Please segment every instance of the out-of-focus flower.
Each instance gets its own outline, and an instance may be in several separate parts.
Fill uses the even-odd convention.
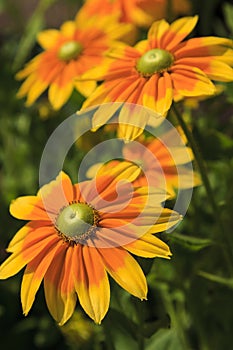
[[[159,188],[163,188],[174,198],[176,194],[175,190],[192,188],[201,184],[201,181],[199,175],[186,165],[190,164],[194,157],[191,149],[185,146],[187,140],[180,128],[176,129],[174,128],[157,138],[150,137],[146,138],[143,134],[133,142],[128,143],[123,146],[122,153],[122,158],[127,161],[131,161],[138,166],[140,170],[139,174],[133,183],[135,187],[146,186],[151,186]],[[88,170],[87,175],[90,178],[101,175],[106,174],[120,162],[119,160],[113,160],[105,164],[99,163],[93,166]]]
[[[119,15],[119,19],[123,22],[132,23],[138,26],[149,27],[152,23],[155,20],[163,18],[166,18],[167,12],[171,13],[175,16],[176,15],[189,14],[191,8],[189,0],[172,0],[168,10],[169,1],[165,0],[132,0],[128,1],[124,0],[86,0],[83,9],[89,16],[93,16],[97,13],[101,15],[106,15],[114,13]]]
[[[117,46],[109,51],[104,65],[90,71],[82,76],[82,80],[91,80],[104,81],[83,104],[83,109],[95,105],[100,105],[107,102],[127,102],[145,106],[165,116],[170,108],[173,100],[178,100],[184,97],[209,96],[214,94],[216,90],[212,80],[217,81],[228,82],[233,80],[233,59],[232,40],[224,38],[212,37],[206,37],[194,38],[184,41],[183,40],[192,30],[196,25],[198,16],[181,18],[175,21],[170,25],[164,20],[154,22],[149,31],[147,40],[140,41],[135,47],[128,46],[124,44]],[[98,111],[98,119],[95,115],[95,124],[102,125],[106,122],[106,116],[102,117]],[[111,112],[107,116],[111,119]]]
[[[130,253],[145,257],[160,257],[169,258],[171,253],[168,246],[152,234],[166,229],[177,223],[180,219],[180,215],[173,211],[162,207],[161,203],[168,197],[164,192],[157,190],[149,191],[147,187],[133,188],[131,183],[138,174],[138,168],[130,163],[122,162],[109,173],[93,180],[72,185],[70,178],[62,171],[55,180],[40,188],[36,196],[23,196],[13,201],[10,207],[11,214],[18,219],[29,220],[27,224],[19,230],[10,243],[7,251],[13,254],[0,266],[0,278],[5,279],[15,274],[26,266],[22,281],[21,296],[23,311],[26,316],[30,310],[40,284],[44,279],[44,288],[47,305],[51,314],[60,325],[64,324],[73,314],[78,296],[81,305],[85,311],[96,323],[100,323],[109,308],[110,291],[107,273],[122,287],[130,293],[142,300],[146,299],[147,289],[146,279],[139,265]]]
[[[67,342],[70,346],[72,349],[73,347],[77,348],[77,344],[79,344],[80,349],[82,345],[84,348],[86,344],[88,344],[93,341],[93,337],[95,336],[95,327],[93,323],[90,319],[87,319],[83,313],[79,310],[74,312],[71,318],[64,326],[60,328],[60,330],[66,339]]]
[[[17,73],[16,78],[20,80],[25,79],[17,94],[19,98],[27,96],[26,105],[31,106],[39,96],[48,88],[48,98],[54,109],[60,109],[67,101],[75,88],[85,96],[90,95],[97,85],[94,81],[83,82],[75,79],[93,67],[101,64],[103,59],[103,55],[110,46],[114,39],[122,39],[125,34],[130,33],[132,26],[129,24],[118,23],[116,16],[108,16],[100,19],[96,16],[89,18],[83,15],[78,14],[75,21],[68,21],[63,24],[59,30],[51,29],[43,31],[38,34],[38,42],[44,51],[35,57],[26,65],[24,69]]]

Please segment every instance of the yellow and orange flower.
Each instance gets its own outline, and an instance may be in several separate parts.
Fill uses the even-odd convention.
[[[180,215],[173,211],[162,207],[161,203],[166,199],[166,194],[160,190],[154,190],[149,193],[147,187],[133,188],[131,184],[139,170],[133,165],[124,161],[108,174],[92,180],[73,185],[69,177],[62,171],[55,180],[40,188],[36,196],[28,196],[20,197],[11,203],[10,210],[11,214],[16,218],[30,221],[18,231],[10,243],[7,251],[13,254],[0,266],[0,278],[5,279],[17,273],[26,266],[22,281],[21,296],[23,311],[26,316],[30,310],[40,285],[44,279],[44,288],[47,305],[51,314],[60,325],[64,324],[73,314],[78,296],[81,305],[85,311],[96,323],[100,323],[109,308],[110,290],[107,272],[122,287],[130,293],[142,300],[146,299],[147,291],[146,279],[139,265],[133,258],[130,253],[144,257],[158,257],[168,258],[171,254],[168,246],[152,234],[165,230],[180,221]]]
[[[194,157],[191,149],[185,146],[187,141],[181,129],[179,128],[174,128],[161,135],[157,138],[150,137],[146,138],[142,135],[133,142],[127,143],[123,146],[122,153],[122,158],[126,161],[130,161],[137,165],[140,171],[137,178],[133,182],[134,187],[146,186],[151,186],[159,188],[165,188],[172,198],[174,198],[176,194],[176,190],[192,188],[201,184],[201,181],[198,173],[194,172],[189,166]],[[108,173],[113,168],[119,164],[120,160],[113,160],[103,165],[102,163],[95,164],[88,170],[87,175],[90,178],[94,177],[98,172],[98,176]]]
[[[38,34],[38,42],[44,51],[31,60],[16,76],[17,80],[26,79],[20,88],[17,95],[20,98],[27,96],[26,105],[31,106],[39,96],[48,88],[48,97],[50,102],[54,109],[60,109],[67,101],[75,88],[85,96],[90,95],[96,86],[95,81],[83,82],[75,80],[91,68],[102,63],[104,53],[110,46],[113,40],[122,39],[124,35],[129,34],[132,28],[131,24],[120,24],[117,20],[116,16],[110,16],[99,19],[97,15],[89,18],[81,14],[77,14],[75,21],[68,21],[63,24],[59,30],[52,29],[43,31]]]
[[[210,37],[193,38],[185,41],[182,40],[190,33],[197,23],[198,16],[181,18],[175,21],[170,25],[164,20],[154,22],[149,31],[147,40],[140,41],[133,47],[124,44],[118,45],[109,51],[105,63],[102,67],[94,68],[82,76],[82,80],[91,80],[104,81],[84,103],[82,108],[84,109],[90,106],[102,104],[108,102],[127,102],[147,107],[165,116],[170,108],[173,100],[177,101],[184,97],[208,96],[214,94],[216,90],[212,80],[226,82],[233,80],[233,59],[232,40],[224,38]],[[106,121],[101,121],[101,113],[99,113],[99,119],[94,122],[99,125],[103,125]]]
[[[121,22],[132,23],[138,26],[149,27],[152,23],[155,20],[163,18],[166,18],[168,7],[168,0],[132,0],[128,1],[124,0],[86,0],[85,4],[81,10],[85,11],[89,16],[93,16],[97,13],[101,15],[107,15],[117,13]],[[169,9],[169,13],[171,13],[175,16],[176,15],[188,14],[191,8],[189,0],[172,0],[171,5]]]

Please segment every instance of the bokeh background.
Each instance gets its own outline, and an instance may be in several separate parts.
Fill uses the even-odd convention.
[[[219,95],[204,101],[188,100],[182,110],[187,121],[189,121],[194,135],[206,163],[206,167],[218,208],[214,212],[203,185],[195,189],[191,203],[186,216],[172,235],[165,234],[161,236],[169,245],[173,253],[173,258],[169,261],[158,259],[148,261],[140,258],[140,262],[148,278],[149,288],[148,301],[141,302],[121,289],[111,281],[111,308],[100,326],[94,324],[84,313],[78,304],[73,318],[63,327],[58,327],[47,311],[42,287],[38,293],[32,309],[26,319],[22,314],[20,299],[20,287],[22,272],[6,281],[0,281],[0,349],[67,349],[120,350],[135,349],[158,350],[212,350],[231,349],[233,342],[233,251],[232,214],[233,192],[232,126],[233,108],[233,83],[219,85]],[[26,108],[23,100],[16,99],[16,93],[20,85],[14,78],[16,72],[23,67],[24,63],[41,51],[36,42],[36,35],[40,30],[48,28],[57,28],[65,21],[73,18],[82,4],[81,0],[0,0],[0,180],[0,263],[7,257],[5,249],[10,240],[23,223],[10,216],[8,209],[10,201],[20,195],[34,194],[38,187],[38,170],[42,152],[48,138],[55,128],[67,117],[76,111],[83,101],[83,97],[77,93],[73,94],[71,100],[58,113],[52,110],[45,95],[30,108]],[[233,38],[233,6],[231,1],[213,0],[190,0],[191,14],[199,14],[199,22],[193,34],[197,36],[215,35]],[[85,154],[103,136],[91,133],[70,152],[65,164],[67,172],[75,178],[79,162]]]

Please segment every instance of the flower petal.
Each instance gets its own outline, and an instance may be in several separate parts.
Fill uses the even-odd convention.
[[[48,29],[50,30],[45,30],[41,32],[37,35],[37,40],[41,47],[45,50],[52,48],[57,42],[60,35],[60,33],[58,30],[52,29]]]
[[[56,253],[60,251],[64,242],[60,241],[54,246],[47,246],[45,250],[43,251],[37,256],[28,264],[24,273],[21,288],[21,299],[23,311],[24,315],[27,315],[31,308],[35,298],[35,296],[38,290],[46,272],[50,265]]]
[[[24,226],[18,231],[10,242],[8,248],[7,247],[7,252],[11,252],[12,253],[22,248],[22,245],[26,238],[28,236],[32,233],[33,235],[33,231],[38,228],[44,227],[49,224],[48,223],[47,221],[43,222],[44,221],[31,221]]]
[[[190,67],[183,65],[173,66],[173,71],[171,74],[175,91],[179,94],[183,96],[195,96],[210,95],[214,94],[216,90],[215,87],[208,77],[199,69],[195,67],[190,68]]]
[[[74,310],[76,303],[76,298],[72,276],[72,267],[73,261],[72,257],[73,251],[73,246],[65,249],[63,245],[63,250],[58,254],[54,258],[50,266],[45,275],[44,280],[44,286],[46,302],[49,310],[54,319],[60,324],[58,325],[63,325],[71,316]]]
[[[138,166],[130,162],[120,162],[114,167],[108,170],[108,173],[99,176],[98,173],[95,179],[81,183],[78,186],[83,199],[88,203],[90,203],[97,209],[102,208],[107,204],[114,204],[110,202],[118,199],[117,185],[119,181],[119,185],[127,182],[131,186],[128,182],[133,182],[136,178],[138,174]],[[106,203],[107,200],[111,203]]]
[[[162,43],[162,39],[164,35],[169,29],[169,25],[166,20],[162,19],[162,20],[154,22],[150,28],[148,34],[149,49],[159,48],[163,48]]]
[[[49,88],[48,93],[49,100],[52,106],[55,110],[59,110],[67,101],[71,95],[73,90],[73,82],[71,81],[72,82],[67,82],[66,85],[60,86],[56,83],[52,83]]]
[[[60,209],[69,204],[74,198],[73,188],[72,183],[68,175],[62,171],[61,171],[56,178],[56,179],[51,181],[47,184],[43,185],[40,189],[37,194],[39,198],[43,201],[43,205],[46,211],[51,215],[51,213],[56,215],[59,213]]]
[[[123,288],[131,294],[141,299],[141,300],[146,299],[147,291],[147,282],[142,270],[137,262],[133,258],[133,257],[122,248],[104,248],[99,250],[101,255],[105,266],[108,272],[117,283]]]
[[[96,83],[95,81],[75,81],[74,84],[75,88],[84,96],[86,97],[91,95],[95,89],[97,84]]]
[[[110,289],[107,275],[102,261],[96,249],[85,246],[79,246],[78,253],[76,257],[77,261],[74,265],[74,272],[75,286],[81,305],[85,311],[96,323],[100,324],[105,315],[107,311],[109,306],[110,296]]]
[[[19,197],[11,202],[10,207],[10,211],[11,215],[19,219],[26,220],[37,220],[50,221],[49,217],[44,208],[41,198],[40,198],[36,196],[21,196],[23,197]]]
[[[181,59],[176,63],[192,67],[197,67],[203,71],[210,79],[219,81],[228,82],[233,80],[233,69],[227,64],[210,57],[190,57]],[[232,50],[232,54],[233,56],[233,52]]]
[[[147,258],[159,257],[168,258],[171,254],[169,247],[161,240],[155,236],[150,234],[146,234],[138,239],[138,240],[134,241],[131,243],[124,246],[124,250],[125,249],[135,255]]]
[[[198,16],[194,16],[192,17],[186,17],[180,18],[171,24],[169,29],[163,38],[163,48],[166,48],[167,51],[173,50],[175,46],[181,42],[185,37],[189,35],[189,33],[193,30],[196,25],[198,20]]]

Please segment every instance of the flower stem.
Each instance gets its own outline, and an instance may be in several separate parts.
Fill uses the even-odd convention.
[[[229,248],[231,247],[231,243],[227,234],[220,216],[219,209],[216,203],[214,196],[213,191],[211,187],[207,173],[206,165],[198,146],[194,138],[192,133],[189,128],[186,124],[181,114],[178,110],[174,103],[172,109],[179,123],[182,128],[187,139],[192,149],[198,167],[201,175],[203,184],[206,190],[207,195],[211,205],[213,213],[215,214],[216,219],[220,232],[224,237]],[[232,273],[232,252],[226,256],[226,251],[224,248],[224,252],[228,265]]]

